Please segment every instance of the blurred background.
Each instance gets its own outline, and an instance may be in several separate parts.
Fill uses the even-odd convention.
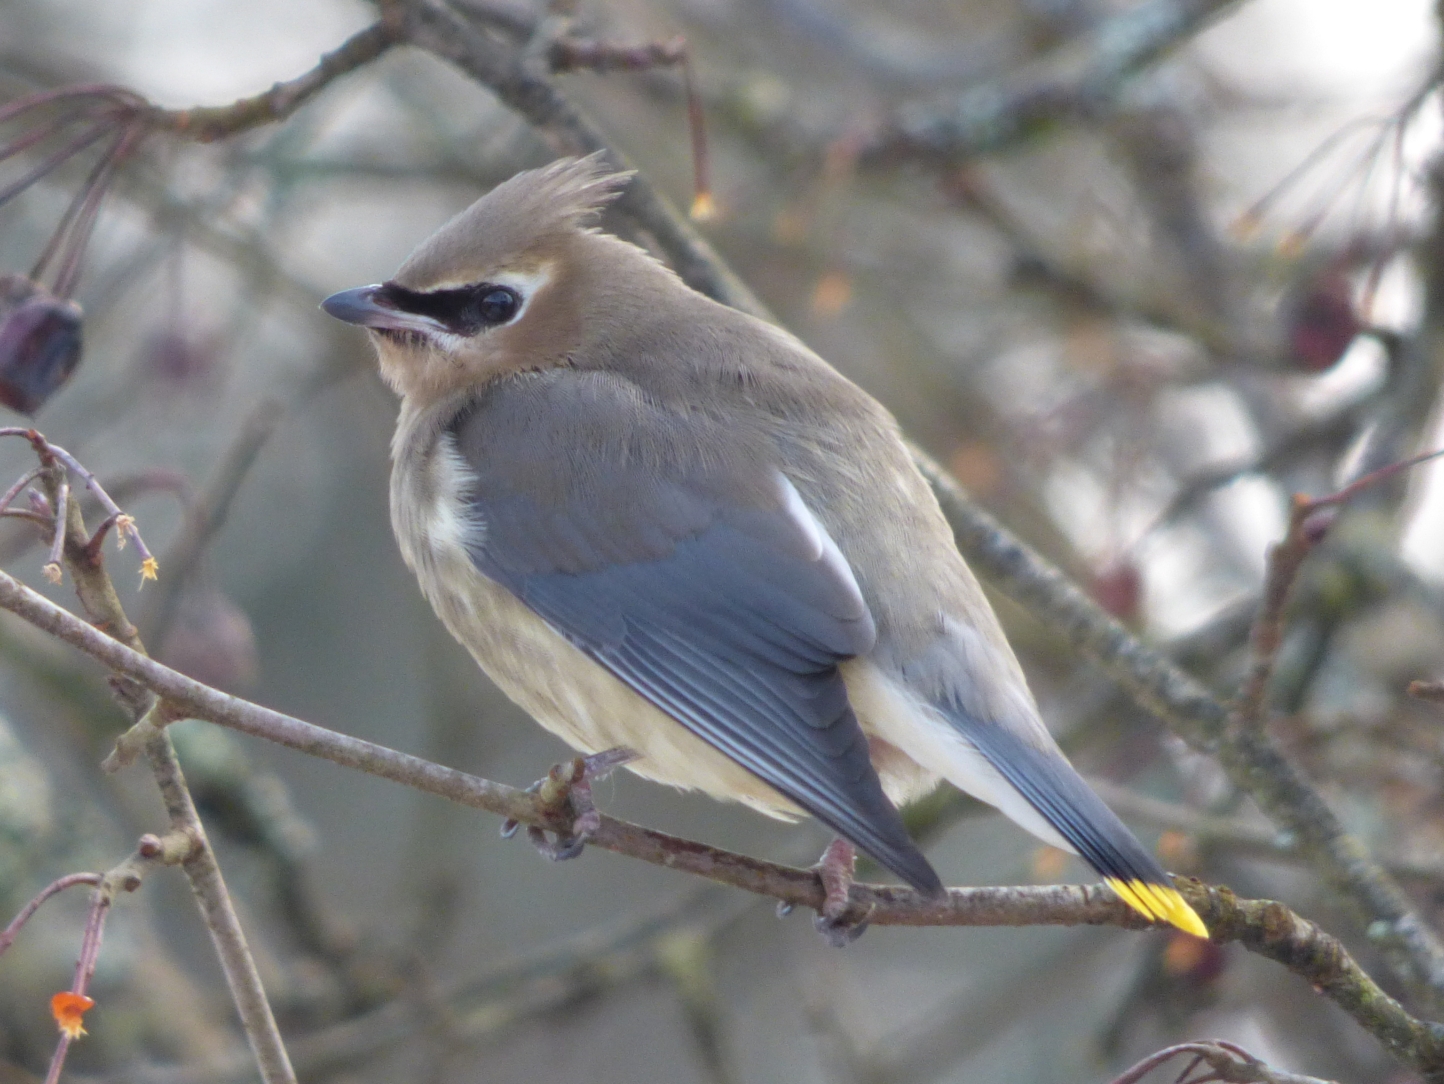
[[[1367,470],[1444,443],[1438,412],[1444,308],[1436,14],[1424,0],[1256,0],[1211,5],[1219,16],[1137,77],[1085,79],[1086,94],[1034,100],[1025,123],[1003,124],[988,110],[1059,72],[1093,71],[1172,9],[1100,0],[582,0],[574,32],[627,45],[687,36],[705,110],[718,215],[702,229],[783,323],[884,402],[973,495],[1126,621],[1225,696],[1235,692],[1268,543],[1282,535],[1290,493],[1323,494]],[[172,728],[303,1080],[335,1082],[533,1081],[878,1084],[1105,1081],[1169,1041],[1220,1035],[1276,1065],[1347,1082],[1409,1081],[1373,1040],[1299,979],[1238,947],[1108,929],[876,929],[842,952],[827,948],[801,913],[779,921],[768,903],[598,851],[552,866],[485,816],[194,722]],[[502,699],[438,625],[397,556],[387,518],[387,451],[395,410],[362,336],[316,310],[330,291],[385,279],[418,241],[496,182],[554,156],[530,127],[433,55],[400,48],[330,87],[286,122],[207,147],[155,136],[116,176],[82,265],[85,359],[35,423],[107,482],[161,557],[161,581],[140,591],[131,549],[107,559],[151,651],[194,676],[303,718],[515,785],[527,784],[568,752]],[[1410,680],[1444,677],[1444,471],[1425,467],[1351,505],[1304,571],[1275,685],[1276,735],[1435,920],[1444,908],[1444,715],[1403,693]],[[1074,759],[1171,868],[1284,902],[1338,934],[1381,979],[1378,955],[1249,802],[1017,606],[996,600],[1047,717]],[[220,105],[300,74],[376,14],[353,0],[7,0],[0,4],[0,99],[75,82],[119,82],[166,106]],[[109,868],[165,819],[145,771],[102,776],[97,765],[124,724],[98,668],[10,618],[0,621],[0,916],[65,871]],[[206,1084],[253,1079],[210,947],[182,878],[162,872],[120,905],[107,930],[88,1028],[66,1070],[77,1079]],[[70,980],[86,900],[77,892],[46,906],[0,964],[0,1082],[40,1080],[55,1040],[47,999]],[[692,158],[679,71],[563,75],[564,90],[682,207],[691,200]],[[1092,879],[1083,867],[973,803],[948,794],[914,812],[935,865],[955,885]],[[623,777],[598,787],[601,808],[642,824],[786,862],[812,862],[826,836]],[[0,267],[29,269],[94,161],[83,154],[0,207]],[[546,13],[522,0],[451,0],[488,35],[524,42]],[[43,585],[44,546],[28,524],[5,524],[0,539],[5,568],[71,606],[70,589]],[[0,447],[4,485],[34,463],[19,441]],[[224,511],[221,528],[196,547],[196,509]],[[41,159],[26,153],[0,166],[7,185]]]

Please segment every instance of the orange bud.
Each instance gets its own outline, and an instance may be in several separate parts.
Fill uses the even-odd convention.
[[[815,287],[811,301],[811,309],[815,315],[825,317],[835,316],[842,312],[852,300],[852,283],[848,276],[841,272],[830,272],[819,279]]]
[[[84,1014],[95,1005],[94,1000],[85,995],[66,991],[55,994],[51,1000],[51,1012],[61,1032],[73,1040],[87,1034],[83,1024]]]
[[[1245,242],[1252,240],[1258,233],[1262,225],[1263,217],[1256,209],[1250,209],[1242,214],[1229,225],[1228,232],[1236,241]]]
[[[1170,829],[1162,832],[1157,840],[1156,853],[1166,868],[1177,870],[1191,867],[1197,861],[1197,854],[1192,838],[1186,833]]]
[[[1067,869],[1069,854],[1059,849],[1046,845],[1037,848],[1033,851],[1030,862],[1033,879],[1040,881],[1055,881],[1061,879]]]
[[[690,209],[690,216],[692,220],[699,222],[710,222],[718,216],[718,208],[711,191],[703,190],[696,193]]]

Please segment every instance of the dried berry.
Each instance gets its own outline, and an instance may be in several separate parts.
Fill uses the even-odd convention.
[[[74,301],[57,298],[34,282],[17,274],[0,275],[0,402],[23,414],[32,415],[68,380],[80,360],[82,345],[82,319],[80,307]]]
[[[1129,621],[1137,619],[1142,609],[1144,585],[1142,574],[1137,565],[1127,558],[1122,558],[1107,565],[1096,573],[1090,585],[1090,593],[1096,602],[1110,614],[1120,620]]]
[[[159,656],[166,664],[197,680],[229,691],[240,692],[253,685],[259,672],[260,664],[253,627],[245,611],[219,590],[193,589],[182,596]]]
[[[1356,311],[1351,282],[1341,271],[1327,271],[1298,290],[1284,302],[1284,317],[1289,359],[1297,369],[1313,373],[1325,371],[1337,363],[1363,329],[1363,325]]]

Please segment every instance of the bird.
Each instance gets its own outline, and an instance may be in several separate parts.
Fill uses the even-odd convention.
[[[940,876],[909,835],[899,809],[947,780],[1051,845],[1081,856],[1126,904],[1144,916],[1205,938],[1208,930],[1156,860],[1075,771],[1044,724],[1021,667],[890,412],[790,333],[697,293],[648,251],[598,227],[601,212],[631,181],[598,153],[515,174],[438,228],[386,282],[337,292],[321,303],[327,314],[367,330],[384,380],[401,398],[391,450],[390,513],[400,552],[441,621],[509,698],[578,751],[605,759],[615,749],[636,775],[791,820],[810,814],[838,835],[822,862],[828,920],[842,925],[856,849],[930,897],[945,892]]]

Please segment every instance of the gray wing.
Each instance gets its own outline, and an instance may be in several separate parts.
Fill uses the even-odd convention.
[[[922,891],[941,891],[939,878],[908,836],[898,813],[883,792],[837,665],[870,649],[876,636],[871,615],[844,559],[770,460],[766,436],[753,439],[697,412],[668,409],[613,375],[566,373],[536,374],[502,382],[451,426],[457,449],[475,476],[468,511],[477,527],[470,553],[480,572],[506,587],[572,643],[644,697]]]

